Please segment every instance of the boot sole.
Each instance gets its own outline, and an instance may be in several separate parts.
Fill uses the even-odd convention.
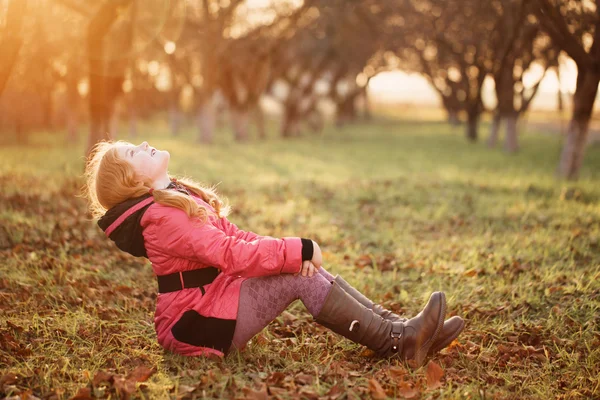
[[[430,356],[446,347],[456,339],[463,330],[465,325],[464,319],[460,326],[449,336],[444,341],[437,343],[433,343],[437,346],[434,347],[432,346],[429,351],[428,355]]]
[[[440,292],[442,299],[442,306],[440,312],[438,316],[438,324],[435,332],[425,344],[419,349],[415,355],[414,360],[419,368],[423,363],[428,354],[429,350],[434,343],[441,330],[443,326],[446,312],[446,301],[444,292]]]

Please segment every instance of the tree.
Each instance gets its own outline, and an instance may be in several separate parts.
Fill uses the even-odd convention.
[[[590,121],[600,81],[600,0],[593,1],[541,0],[533,0],[536,6],[536,13],[542,27],[550,36],[555,43],[573,59],[577,66],[578,72],[575,93],[573,97],[573,111],[561,153],[558,171],[559,176],[569,179],[577,179],[584,157]]]
[[[22,29],[26,15],[28,0],[10,0],[7,6],[4,21],[0,20],[0,47],[2,50],[2,56],[0,59],[0,95],[3,92],[22,45]]]
[[[89,154],[95,144],[102,139],[110,139],[109,132],[109,124],[114,103],[118,95],[122,93],[122,85],[125,78],[125,73],[128,63],[124,55],[131,53],[131,25],[121,20],[117,27],[117,33],[109,36],[110,29],[117,20],[119,14],[123,15],[124,11],[130,6],[133,0],[107,0],[102,4],[89,23],[87,31],[87,49],[89,69],[89,95],[90,129],[86,154]]]
[[[494,80],[497,103],[488,144],[491,147],[495,146],[498,138],[501,125],[505,125],[505,149],[509,152],[514,152],[518,150],[517,122],[521,115],[527,111],[549,67],[555,64],[559,53],[548,37],[540,31],[539,25],[529,14],[530,10],[525,0],[503,0],[495,2],[494,10],[497,14],[498,22],[492,35],[494,43],[491,74]],[[526,88],[522,78],[535,62],[544,68],[544,72],[530,88]]]

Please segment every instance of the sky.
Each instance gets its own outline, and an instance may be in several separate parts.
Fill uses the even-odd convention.
[[[393,71],[389,72],[383,72],[371,79],[369,86],[369,95],[378,102],[390,102],[434,105],[439,103],[439,98],[437,93],[422,75],[414,73],[410,74],[402,71]],[[538,92],[531,105],[532,109],[557,109],[557,91],[560,86],[555,71],[548,71],[541,84]],[[564,58],[560,68],[561,80],[560,84],[561,90],[564,94],[573,93],[575,89],[577,72],[576,64],[569,58]],[[487,78],[483,90],[483,100],[487,106],[492,107],[495,103],[494,84],[492,78]],[[524,85],[531,88],[543,73],[543,68],[539,65],[535,65],[524,77]]]

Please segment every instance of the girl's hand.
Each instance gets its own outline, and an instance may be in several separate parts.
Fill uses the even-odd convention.
[[[313,243],[313,257],[311,261],[314,267],[319,268],[322,266],[322,253],[320,248],[318,244],[314,241],[312,241]]]
[[[313,276],[317,269],[313,263],[309,260],[302,262],[302,268],[300,272],[305,278],[306,276],[311,277]]]

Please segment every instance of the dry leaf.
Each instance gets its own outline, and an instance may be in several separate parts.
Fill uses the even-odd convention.
[[[7,385],[11,385],[17,382],[18,378],[19,377],[15,374],[9,373],[0,377],[0,387],[6,384]]]
[[[404,398],[412,398],[418,395],[419,391],[415,388],[411,387],[411,385],[407,382],[403,381],[402,380],[398,386],[398,393]]]
[[[379,383],[378,381],[373,378],[371,379],[370,379],[368,384],[370,393],[374,399],[383,399],[387,398],[387,394]]]
[[[116,389],[120,396],[127,398],[128,396],[136,391],[136,383],[134,380],[130,380],[116,374],[113,378],[113,385],[115,389]]]
[[[300,373],[296,375],[294,380],[298,383],[304,385],[308,385],[312,384],[314,377],[310,375],[302,373]]]
[[[245,399],[252,400],[267,400],[268,398],[267,388],[265,384],[263,384],[260,390],[255,390],[248,388],[243,388],[243,391],[245,395]]]
[[[80,388],[73,398],[70,399],[72,400],[94,400],[91,396],[91,391],[89,388],[85,387],[86,388]]]
[[[388,369],[388,376],[393,380],[402,380],[402,379],[407,373],[406,369],[402,366],[393,366]]]
[[[427,378],[427,387],[430,389],[436,389],[442,386],[441,379],[443,377],[444,373],[443,369],[435,362],[431,361],[427,366],[426,374]]]
[[[336,384],[328,391],[327,396],[328,399],[334,400],[344,394],[346,390],[340,384]]]
[[[94,377],[92,382],[93,386],[97,386],[104,382],[109,383],[110,383],[113,377],[113,375],[108,373],[104,371],[97,371]]]
[[[145,382],[150,376],[154,374],[155,370],[154,368],[151,369],[144,366],[139,366],[129,374],[128,373],[127,380],[133,380],[136,382]]]

